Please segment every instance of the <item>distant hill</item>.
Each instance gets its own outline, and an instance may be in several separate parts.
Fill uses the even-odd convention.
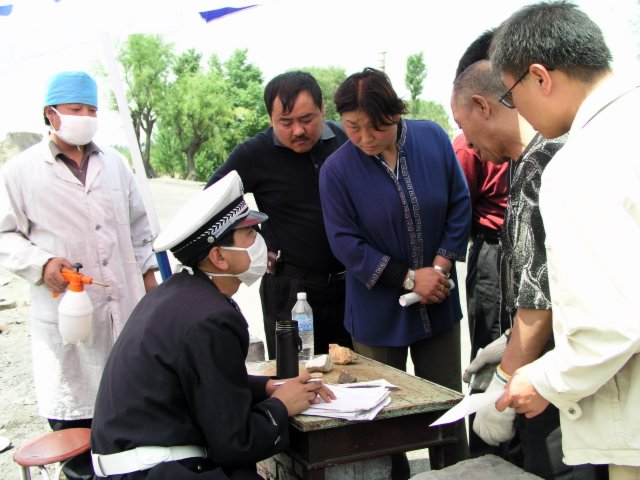
[[[11,158],[23,150],[41,141],[42,139],[42,135],[30,132],[12,132],[7,134],[4,140],[0,144],[0,165],[4,164],[7,159]]]

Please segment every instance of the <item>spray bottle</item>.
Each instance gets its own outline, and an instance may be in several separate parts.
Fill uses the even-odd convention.
[[[88,294],[84,289],[84,285],[96,284],[103,286],[107,285],[96,282],[90,277],[85,276],[79,273],[79,269],[82,268],[82,264],[78,263],[73,265],[74,271],[63,267],[61,274],[69,284],[68,288],[60,302],[58,308],[58,328],[65,344],[70,343],[77,344],[86,338],[91,330],[93,306]]]

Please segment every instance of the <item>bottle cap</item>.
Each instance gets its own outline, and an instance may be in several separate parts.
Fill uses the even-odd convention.
[[[307,299],[307,295],[306,292],[298,292],[297,295],[297,299],[300,300],[305,300]]]

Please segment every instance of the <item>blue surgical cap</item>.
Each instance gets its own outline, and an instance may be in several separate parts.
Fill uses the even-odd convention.
[[[97,86],[95,80],[85,72],[78,71],[76,72],[62,72],[52,77],[48,86],[44,106],[48,106],[72,103],[77,103],[89,105],[97,107]]]

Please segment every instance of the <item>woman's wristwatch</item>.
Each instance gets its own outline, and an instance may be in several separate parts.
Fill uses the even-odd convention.
[[[445,278],[449,279],[450,275],[450,272],[438,265],[434,265],[432,268],[441,272],[445,277]]]
[[[412,290],[415,286],[415,270],[409,268],[408,273],[408,274],[403,283],[403,288],[406,290]]]

